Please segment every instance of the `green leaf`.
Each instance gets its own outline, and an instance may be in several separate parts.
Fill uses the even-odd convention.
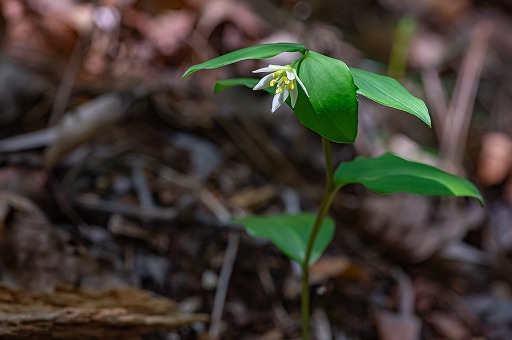
[[[248,233],[254,237],[268,238],[286,255],[291,259],[301,264],[305,261],[305,257],[309,238],[312,231],[316,216],[315,214],[307,213],[292,215],[252,216],[236,219],[234,221],[242,224]],[[327,245],[331,242],[334,235],[334,221],[327,217],[324,221],[318,233],[312,252],[310,260],[310,265],[317,261],[326,249]]]
[[[214,87],[214,93],[217,93],[227,88],[235,86],[243,86],[253,89],[259,81],[259,79],[251,78],[232,78],[234,79],[229,79],[218,81],[215,82]],[[267,88],[270,89],[274,89],[272,88]]]
[[[309,93],[309,98],[304,92],[300,86],[298,86],[299,93],[296,104],[293,110],[302,124],[324,137],[334,142],[345,143],[350,143],[355,141],[357,135],[358,119],[358,106],[356,90],[350,70],[343,62],[309,50],[297,64],[298,75]]]
[[[409,161],[392,154],[388,153],[376,158],[372,158],[358,157],[353,161],[342,163],[336,170],[334,176],[335,184],[340,187],[352,183],[358,183],[363,185],[374,192],[385,194],[403,192],[426,195],[459,196],[473,197],[479,200],[482,206],[484,202],[479,190],[469,181],[465,179],[425,164]]]
[[[358,93],[378,103],[407,112],[419,118],[430,127],[431,121],[428,110],[424,102],[420,99],[414,96],[409,92],[395,79],[356,68],[350,68]]]
[[[305,45],[293,43],[277,43],[273,44],[264,44],[245,48],[225,54],[205,62],[191,66],[183,75],[182,79],[194,72],[204,69],[212,69],[221,67],[240,61],[250,59],[263,59],[273,57],[285,52],[299,52],[303,54],[306,52]]]
[[[214,93],[217,93],[227,88],[237,86],[244,86],[251,89],[259,82],[259,79],[251,78],[233,78],[224,80],[216,81],[214,85]],[[263,89],[263,90],[270,94],[275,94],[276,87],[270,87]]]

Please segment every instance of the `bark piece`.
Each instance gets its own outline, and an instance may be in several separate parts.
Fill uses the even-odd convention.
[[[135,288],[126,288],[95,292],[63,287],[59,287],[53,294],[37,293],[30,293],[13,289],[0,285],[0,338],[7,338],[102,339],[120,338],[125,339],[136,339],[145,334],[156,331],[173,330],[195,322],[205,322],[209,319],[206,315],[184,313],[178,312],[175,302],[163,297],[159,297]]]

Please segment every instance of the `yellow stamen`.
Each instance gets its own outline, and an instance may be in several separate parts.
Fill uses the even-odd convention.
[[[287,84],[287,88],[290,90],[293,90],[295,86],[294,87],[294,82],[290,82]]]
[[[276,82],[275,80],[271,80],[270,84],[268,85],[273,86],[277,83]]]
[[[278,87],[276,90],[276,94],[278,94],[282,92],[283,88],[282,87]]]

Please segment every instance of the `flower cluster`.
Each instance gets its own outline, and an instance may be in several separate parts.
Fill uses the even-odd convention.
[[[272,72],[260,80],[253,90],[258,90],[276,86],[275,93],[272,104],[272,112],[278,109],[286,100],[290,95],[292,108],[295,106],[298,94],[297,84],[298,82],[306,94],[309,95],[304,85],[297,75],[296,69],[289,65],[282,66],[278,65],[268,65],[270,66],[253,71],[253,73]]]

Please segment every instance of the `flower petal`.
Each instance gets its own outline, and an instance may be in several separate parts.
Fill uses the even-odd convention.
[[[272,81],[273,77],[272,73],[264,77],[254,86],[253,90],[258,90],[270,87],[270,82]]]
[[[286,67],[285,66],[277,65],[272,65],[272,64],[268,66],[269,67],[258,69],[251,72],[255,73],[270,72],[274,72],[278,70],[281,70]]]
[[[300,79],[297,74],[295,69],[293,69],[293,71],[295,74],[297,82],[298,82],[308,97],[309,97],[308,91],[307,90],[305,86]]]
[[[290,80],[294,80],[296,77],[296,73],[291,70],[295,70],[293,69],[290,70],[286,70],[287,78]]]
[[[289,90],[290,93],[291,103],[292,108],[294,108],[295,105],[297,100],[298,95],[298,91],[296,86],[292,88],[294,89]]]
[[[275,94],[273,98],[272,107],[272,112],[275,112],[286,100],[289,94],[288,90],[284,89],[286,90],[284,90],[278,94]]]

